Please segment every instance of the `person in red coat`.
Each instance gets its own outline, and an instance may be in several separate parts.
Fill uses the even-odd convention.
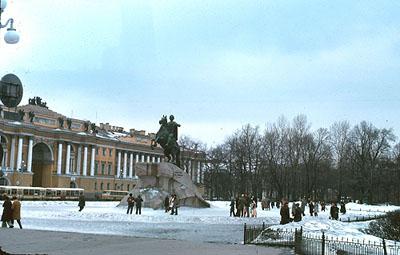
[[[7,227],[7,225],[11,228],[13,228],[12,219],[13,221],[12,204],[10,199],[5,193],[3,196],[4,201],[3,206],[3,211],[1,219],[2,223],[2,227]]]

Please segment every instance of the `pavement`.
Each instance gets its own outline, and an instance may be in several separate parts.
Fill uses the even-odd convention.
[[[132,255],[136,254],[145,255],[179,255],[188,254],[195,255],[199,254],[222,255],[249,255],[253,254],[262,255],[281,255],[294,254],[292,250],[288,249],[282,249],[260,246],[233,244],[207,243],[192,241],[162,239],[144,238],[140,238],[127,236],[105,235],[48,231],[23,229],[15,229],[0,228],[0,246],[2,251],[12,254],[33,254],[66,255],[72,254],[97,255],[107,254],[118,255]]]

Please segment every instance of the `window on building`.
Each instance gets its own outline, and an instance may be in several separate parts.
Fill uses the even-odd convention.
[[[120,190],[122,191],[124,186],[122,183],[120,186]]]
[[[102,163],[101,172],[102,175],[105,175],[105,163]]]
[[[110,188],[110,183],[107,183],[107,190],[111,189]]]
[[[105,156],[106,156],[106,148],[103,148],[102,151],[102,155]]]
[[[108,164],[108,175],[112,175],[112,164]]]
[[[101,183],[100,188],[102,191],[104,187],[103,188],[103,183]]]
[[[95,182],[94,185],[94,189],[97,190],[97,182]]]
[[[130,185],[128,183],[127,187],[127,191],[131,190],[130,189]]]
[[[109,155],[111,158],[112,154],[112,149],[110,147],[109,151]]]
[[[95,175],[98,175],[98,165],[99,165],[98,161],[95,161],[95,170],[94,168],[95,172]]]
[[[95,152],[95,153],[97,156],[99,151],[98,147],[96,147]]]
[[[114,186],[114,190],[117,190],[117,183],[115,183]]]

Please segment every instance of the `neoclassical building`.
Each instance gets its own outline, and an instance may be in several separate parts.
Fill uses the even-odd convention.
[[[155,134],[131,129],[128,133],[120,127],[112,126],[107,123],[97,126],[90,122],[66,117],[49,109],[44,103],[30,99],[29,104],[10,109],[0,105],[0,148],[3,152],[0,176],[0,185],[30,186],[45,187],[75,187],[84,188],[87,195],[98,193],[104,190],[130,190],[136,185],[135,164],[139,162],[147,162],[156,163],[164,160],[162,149],[158,148],[151,150],[150,143]],[[195,183],[202,183],[204,153],[195,151],[184,151],[182,154],[183,168],[192,178]]]

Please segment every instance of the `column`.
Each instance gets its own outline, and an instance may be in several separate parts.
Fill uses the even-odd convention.
[[[130,157],[129,162],[130,162],[129,167],[129,178],[132,178],[133,176],[133,153],[130,153]]]
[[[57,167],[57,174],[60,175],[62,174],[62,169],[61,171],[62,165],[62,153],[63,147],[62,149],[63,145],[62,142],[59,142],[58,146],[58,150]]]
[[[188,172],[192,181],[193,181],[193,172],[192,169],[193,171],[192,166],[192,160],[189,159],[188,162]]]
[[[199,180],[200,178],[200,183],[203,183],[203,179],[204,181],[203,176],[203,165],[200,161],[200,176]]]
[[[13,136],[11,140],[11,146],[10,161],[10,165],[11,171],[14,171],[15,163],[15,144],[16,140],[14,136]]]
[[[70,160],[71,144],[69,143],[67,143],[66,161],[65,175],[66,174],[70,174]]]
[[[147,155],[147,163],[148,163],[152,162],[150,161],[150,157],[151,156]]]
[[[141,162],[145,162],[145,157],[143,153],[141,156]]]
[[[94,166],[95,160],[95,146],[92,146],[91,155],[91,159],[90,172],[90,176],[94,176],[94,172],[95,168]]]
[[[116,174],[117,178],[120,177],[121,162],[121,153],[122,152],[118,151],[118,155],[117,168],[117,172]]]
[[[87,161],[88,147],[86,146],[84,146],[84,153],[83,164],[82,175],[85,176],[87,175]]]
[[[77,174],[80,175],[81,173],[81,166],[82,154],[81,156],[82,152],[82,146],[80,145],[78,146],[77,155]]]
[[[201,169],[200,171],[201,165],[200,161],[198,162],[197,163],[197,183],[200,183],[200,178],[201,172],[200,174]]]
[[[136,157],[135,163],[138,163],[139,161],[139,154],[136,154],[136,155],[135,159]]]
[[[127,152],[124,152],[124,156],[123,169],[123,178],[126,178],[127,172]]]
[[[159,155],[157,158],[157,163],[160,163],[161,161],[161,157]]]
[[[28,148],[27,166],[27,172],[32,172],[32,162],[33,146],[33,138],[30,137],[29,139]]]
[[[19,171],[23,170],[21,169],[22,159],[22,153],[23,141],[23,137],[19,137],[18,142],[17,159],[17,166],[16,170]]]

